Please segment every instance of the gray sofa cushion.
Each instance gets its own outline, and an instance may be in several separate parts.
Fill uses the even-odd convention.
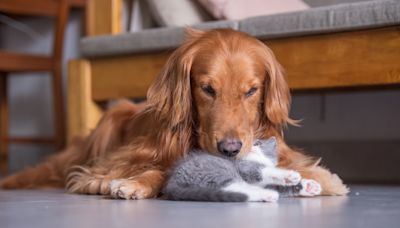
[[[358,2],[367,1],[372,1],[370,0],[302,0],[311,7],[319,7],[323,6],[334,5],[346,3]]]
[[[238,22],[232,21],[223,21],[204,23],[192,27],[205,30],[216,28],[231,28],[246,32],[258,38],[268,38],[283,37],[312,34],[381,27],[400,24],[400,0],[393,1],[368,1],[356,3],[344,4],[315,8],[303,11],[275,15],[255,17],[242,20]],[[184,27],[173,27],[171,28],[165,28],[145,30],[140,32],[109,36],[102,36],[85,38],[81,40],[81,55],[84,57],[100,57],[104,56],[128,54],[163,50],[176,48],[184,39]]]
[[[342,4],[316,8],[304,11],[275,15],[255,17],[246,19],[239,22],[239,30],[246,32],[253,36],[260,38],[271,38],[304,35],[351,30],[370,28],[374,28],[393,25],[400,24],[400,1],[369,1],[357,3]]]
[[[109,35],[83,38],[80,42],[81,57],[96,57],[137,53],[171,49],[175,48],[181,44],[185,36],[184,27],[171,27],[169,28],[146,29],[140,32],[119,34],[111,36]],[[218,21],[214,22],[204,23],[191,26],[194,28],[204,30],[219,28],[227,28],[238,29],[238,22],[234,21]]]

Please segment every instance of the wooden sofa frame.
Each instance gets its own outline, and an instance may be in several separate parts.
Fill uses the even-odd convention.
[[[383,28],[297,37],[263,40],[274,52],[280,63],[284,66],[290,87],[292,91],[344,88],[371,87],[377,87],[400,84],[400,26],[392,26]],[[102,110],[97,103],[110,99],[125,97],[145,97],[147,89],[157,75],[171,53],[164,51],[156,53],[146,53],[88,59],[79,59],[70,61],[69,66],[68,97],[68,117],[67,124],[69,141],[75,136],[82,136],[88,134],[95,126],[102,114]],[[96,21],[96,25],[91,25],[90,35],[109,34],[115,34],[121,31],[119,17],[122,5],[120,0],[97,0],[89,5],[89,23]],[[103,17],[95,14],[102,11]]]

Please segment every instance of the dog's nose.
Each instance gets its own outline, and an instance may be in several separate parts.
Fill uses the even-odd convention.
[[[230,138],[232,139],[224,139],[218,142],[217,145],[219,152],[229,157],[231,157],[235,156],[239,153],[242,146],[242,142],[240,140]]]

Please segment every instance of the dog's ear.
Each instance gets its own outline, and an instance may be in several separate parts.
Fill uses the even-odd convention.
[[[263,110],[268,120],[269,124],[271,124],[279,131],[288,124],[297,125],[297,121],[290,118],[289,115],[291,100],[290,91],[286,80],[284,74],[283,69],[276,59],[272,51],[268,47],[263,44],[264,60],[266,64],[267,78],[266,76],[265,84],[264,105]]]
[[[190,78],[192,64],[196,50],[193,48],[193,44],[197,38],[197,30],[195,35],[191,35],[196,32],[191,30],[190,32],[187,32],[188,37],[184,43],[176,50],[172,54],[167,61],[167,62],[159,75],[148,91],[147,98],[148,104],[156,110],[158,117],[172,128],[178,127],[178,125],[189,125],[192,121],[192,104]]]

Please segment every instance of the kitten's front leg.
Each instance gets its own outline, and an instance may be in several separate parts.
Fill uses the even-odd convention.
[[[259,185],[263,186],[272,185],[276,185],[291,186],[299,184],[301,180],[301,176],[298,172],[291,170],[287,170],[274,167],[264,167],[259,171],[261,172],[262,180],[259,184]]]
[[[268,185],[274,185],[291,186],[299,184],[301,179],[301,175],[296,171],[278,168],[276,166],[272,160],[263,154],[262,150],[254,150],[246,156],[242,160],[237,162],[236,164],[238,168],[240,175],[244,178],[246,182],[255,183],[260,186],[264,187]]]
[[[236,162],[236,166],[241,177],[248,183],[257,185],[261,187],[264,187],[268,185],[278,185],[289,186],[296,185],[300,183],[301,177],[299,173],[295,171],[291,170],[287,170],[269,166],[263,165],[259,163],[252,161],[245,160],[241,160]]]

